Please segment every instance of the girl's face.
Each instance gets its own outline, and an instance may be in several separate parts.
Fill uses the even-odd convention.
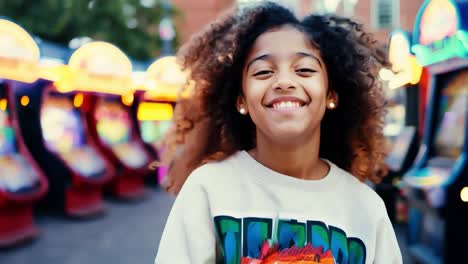
[[[237,107],[246,109],[256,126],[257,137],[262,136],[266,137],[273,141],[287,142],[309,138],[319,127],[326,108],[328,82],[326,68],[319,51],[310,44],[303,33],[291,26],[283,26],[279,28],[263,33],[255,41],[243,67],[242,78],[242,95],[238,98]]]

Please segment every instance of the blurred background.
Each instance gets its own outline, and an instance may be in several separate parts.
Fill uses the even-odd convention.
[[[153,263],[163,228],[174,199],[159,186],[167,174],[167,167],[155,165],[165,148],[161,141],[170,130],[175,107],[179,99],[189,97],[193,83],[187,82],[187,73],[180,70],[173,57],[180,46],[233,5],[246,6],[262,1],[234,0],[35,0],[0,0],[0,263]],[[468,0],[277,0],[301,17],[310,13],[333,13],[358,19],[375,36],[380,46],[386,50],[392,66],[381,70],[379,75],[388,100],[384,131],[388,143],[381,147],[388,153],[387,164],[389,176],[381,184],[372,186],[385,201],[388,213],[395,227],[405,263],[468,263],[468,142],[467,116],[468,102]]]

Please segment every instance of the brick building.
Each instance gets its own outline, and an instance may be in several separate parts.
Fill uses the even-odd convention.
[[[199,31],[217,17],[225,10],[232,6],[237,2],[234,0],[171,0],[171,3],[179,10],[181,14],[176,20],[176,26],[179,36],[180,44],[182,44],[189,40],[193,34]]]
[[[387,43],[389,33],[395,29],[401,29],[412,32],[415,19],[418,11],[424,0],[414,0],[410,1],[396,0],[296,0],[298,8],[297,15],[302,16],[311,12],[332,12],[339,15],[352,17],[363,23],[368,31],[373,32],[378,41],[383,44]]]
[[[388,36],[391,31],[397,28],[412,32],[417,13],[424,0],[414,0],[410,1],[396,0],[358,0],[354,7],[349,7],[353,17],[365,24],[367,29],[374,33],[378,41],[386,44],[388,40]],[[345,10],[343,2],[342,0],[337,9],[337,14],[345,15]],[[352,2],[352,0],[347,1]]]
[[[417,12],[424,0],[414,0],[410,1],[396,0],[273,0],[288,6],[300,16],[303,16],[311,12],[333,12],[340,15],[351,16],[364,23],[367,29],[374,33],[378,41],[385,45],[388,39],[388,34],[394,29],[400,28],[408,31],[412,31]],[[200,30],[228,8],[236,4],[247,4],[250,2],[255,2],[260,0],[171,0],[172,4],[177,7],[181,14],[176,23],[181,43],[182,44],[188,40],[192,34]]]

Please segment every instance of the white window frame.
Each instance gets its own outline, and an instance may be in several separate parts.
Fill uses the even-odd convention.
[[[391,2],[392,6],[392,20],[390,24],[390,28],[382,27],[380,27],[378,19],[379,19],[379,6],[378,4],[379,0],[372,0],[371,3],[371,14],[370,14],[372,26],[374,29],[381,30],[379,29],[388,30],[386,29],[391,30],[395,28],[399,28],[400,26],[400,0],[386,0]]]

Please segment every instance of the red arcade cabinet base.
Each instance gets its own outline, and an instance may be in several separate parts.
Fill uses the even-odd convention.
[[[0,248],[3,247],[12,246],[20,243],[34,238],[39,235],[39,231],[35,226],[33,220],[33,211],[31,205],[13,204],[9,204],[4,207],[0,207]]]
[[[114,192],[117,197],[127,199],[137,199],[141,198],[145,195],[146,191],[144,184],[144,180],[143,177],[140,177],[128,175],[123,175],[116,178],[114,182],[112,187]]]
[[[105,209],[102,197],[102,189],[100,188],[88,186],[81,188],[77,186],[73,186],[66,191],[66,198],[65,209],[67,213],[71,216],[76,217],[88,217],[96,215],[102,213]]]

